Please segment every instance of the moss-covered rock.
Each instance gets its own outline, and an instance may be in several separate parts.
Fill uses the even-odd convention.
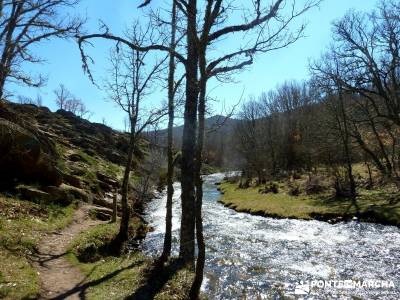
[[[50,154],[54,149],[49,150],[50,141],[43,143],[43,139],[39,140],[35,135],[19,125],[10,121],[0,118],[0,169],[2,170],[0,177],[1,182],[10,184],[14,181],[19,181],[40,182],[44,184],[59,186],[62,182],[62,175],[55,165],[54,160]]]

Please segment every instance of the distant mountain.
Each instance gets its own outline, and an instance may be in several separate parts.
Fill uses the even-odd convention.
[[[234,151],[232,151],[233,140],[232,139],[235,128],[241,122],[240,120],[220,115],[216,115],[205,119],[206,134],[206,138],[204,150],[204,156],[205,162],[218,167],[226,167],[233,161],[232,156]],[[162,129],[162,130],[147,132],[146,136],[151,142],[160,146],[166,146],[167,142],[167,129]],[[183,126],[184,125],[173,127],[174,142],[174,146],[177,150],[181,148],[183,131]]]
[[[209,135],[217,133],[224,134],[231,134],[236,126],[240,121],[236,119],[220,115],[216,115],[206,119],[205,122],[206,132],[206,136],[211,136]],[[146,137],[149,137],[151,141],[159,145],[166,145],[167,139],[167,129],[164,129],[156,131],[150,131],[146,133]],[[183,131],[183,125],[173,127],[174,143],[176,148],[181,146]]]

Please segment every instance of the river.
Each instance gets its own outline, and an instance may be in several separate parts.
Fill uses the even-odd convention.
[[[204,230],[207,248],[205,274],[202,291],[209,299],[334,299],[400,299],[400,231],[397,227],[374,224],[351,222],[332,225],[325,222],[267,218],[236,212],[217,202],[221,195],[214,184],[223,178],[225,174],[212,174],[204,177],[204,198],[203,202]],[[152,201],[147,208],[147,220],[154,230],[148,234],[143,244],[143,250],[149,255],[157,255],[161,252],[163,243],[166,195]],[[176,183],[173,204],[173,232],[174,254],[178,254],[178,246],[180,215],[180,184]]]

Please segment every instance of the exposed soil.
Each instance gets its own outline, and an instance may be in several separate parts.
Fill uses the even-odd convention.
[[[90,206],[84,205],[77,209],[74,215],[73,222],[68,226],[62,230],[45,235],[41,240],[37,255],[34,259],[34,265],[38,272],[41,283],[41,292],[40,299],[81,299],[78,288],[74,294],[73,290],[84,282],[85,278],[78,268],[70,264],[66,258],[64,257],[69,244],[78,234],[92,227],[102,223],[102,221],[89,219],[89,213]]]

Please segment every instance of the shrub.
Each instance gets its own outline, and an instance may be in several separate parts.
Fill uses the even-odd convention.
[[[317,194],[322,192],[326,190],[326,187],[321,183],[321,179],[320,178],[315,176],[313,177],[310,176],[309,179],[306,184],[305,190],[307,194],[308,195]]]
[[[258,190],[258,192],[262,194],[266,194],[271,192],[275,194],[279,193],[279,186],[277,182],[272,182],[274,181],[270,182],[263,188]]]
[[[234,184],[238,183],[240,180],[240,176],[227,176],[222,179],[228,183],[233,184]]]
[[[238,188],[241,189],[246,189],[250,187],[251,179],[249,178],[241,178],[239,182]]]
[[[290,186],[289,187],[289,194],[292,196],[299,196],[301,193],[300,186],[298,184],[294,184]]]

